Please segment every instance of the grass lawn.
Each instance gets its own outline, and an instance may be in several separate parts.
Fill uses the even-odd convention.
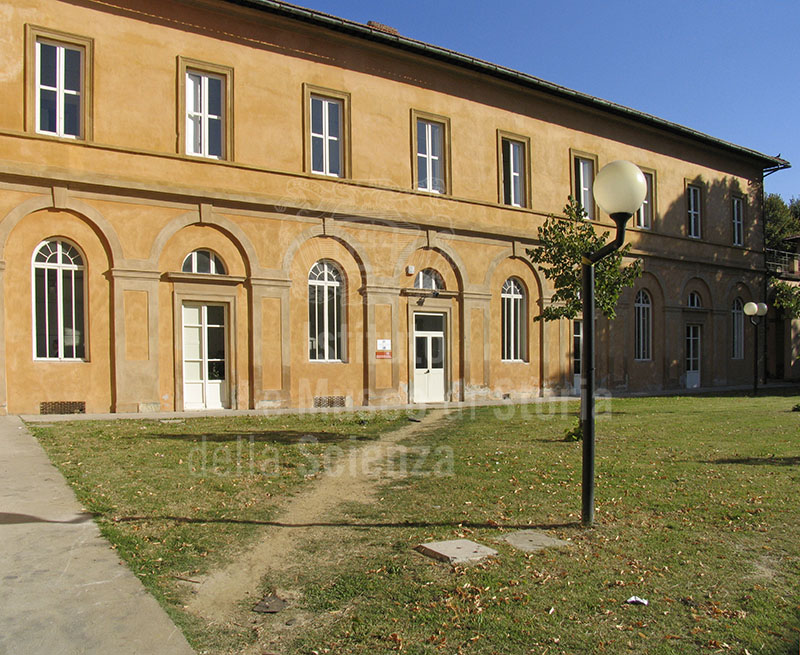
[[[281,500],[314,480],[334,456],[395,426],[408,424],[405,414],[388,412],[292,416],[195,418],[180,420],[148,420],[82,421],[28,426],[73,487],[82,505],[95,515],[102,533],[181,627],[195,649],[218,653],[252,641],[250,630],[211,626],[182,611],[187,582],[232,559],[258,536],[265,522],[274,517]]]
[[[704,396],[614,400],[597,424],[597,526],[589,531],[579,527],[581,444],[562,441],[564,431],[576,423],[577,403],[465,410],[414,436],[393,469],[408,471],[408,477],[386,476],[376,501],[343,507],[277,571],[264,580],[263,591],[290,590],[305,618],[301,629],[287,632],[280,653],[463,653],[467,654],[580,653],[684,653],[797,654],[800,623],[800,413],[790,412],[797,398],[776,395],[757,398]],[[120,553],[187,632],[194,646],[213,652],[232,652],[252,641],[252,630],[209,629],[181,612],[181,595],[174,576],[192,577],[230,559],[255,538],[263,526],[238,520],[268,520],[281,497],[296,490],[331,452],[406,422],[403,416],[357,415],[186,420],[183,424],[118,421],[31,426]],[[500,557],[475,567],[453,569],[412,551],[419,542],[466,537],[498,549]],[[572,544],[527,555],[499,541],[506,532],[533,525]],[[235,467],[238,444],[247,452],[248,434],[255,434],[255,448],[271,448],[266,471]],[[283,625],[288,615],[253,618],[262,631]],[[201,434],[207,436],[208,454],[203,476],[197,470]],[[624,600],[635,595],[649,600],[649,606],[626,605]],[[311,446],[296,443],[310,431],[319,436]]]
[[[537,415],[538,406],[516,410],[486,408],[453,417],[448,428],[419,436],[412,445],[441,453],[453,448],[453,475],[415,475],[386,485],[379,503],[349,507],[346,520],[377,526],[352,532],[348,559],[338,567],[295,569],[266,582],[268,587],[300,587],[308,611],[340,617],[298,637],[288,653],[354,653],[689,653],[708,652],[797,654],[800,630],[800,414],[789,411],[795,399],[780,396],[752,399],[745,397],[679,397],[612,401],[612,414],[597,423],[597,527],[589,531],[579,528],[581,444],[561,442],[563,432],[577,421],[574,416]],[[472,568],[451,570],[412,551],[420,542],[461,537],[475,540],[500,550],[498,559]],[[572,541],[569,548],[525,554],[495,540],[514,528],[530,523],[550,529],[549,534]],[[635,595],[650,601],[648,606],[627,605],[625,600]],[[436,457],[428,458],[433,471],[446,469]],[[329,550],[323,540],[310,550]]]

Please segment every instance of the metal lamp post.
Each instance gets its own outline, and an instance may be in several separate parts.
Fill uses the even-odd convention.
[[[769,307],[764,303],[747,302],[744,306],[743,311],[749,318],[751,323],[754,327],[754,366],[753,389],[753,394],[757,396],[758,390],[758,326],[762,317],[766,315]]]
[[[617,226],[616,239],[595,252],[584,253],[582,257],[582,306],[584,327],[582,357],[581,396],[581,425],[583,445],[582,472],[582,525],[590,528],[594,520],[595,411],[595,374],[594,351],[595,329],[595,264],[621,247],[624,242],[626,223],[641,206],[647,194],[647,184],[641,170],[631,162],[619,160],[608,164],[599,171],[593,185],[594,199],[602,210],[608,213]]]

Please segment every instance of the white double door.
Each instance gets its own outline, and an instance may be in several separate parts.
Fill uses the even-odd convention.
[[[445,402],[445,319],[444,314],[415,313],[414,318],[414,367],[413,378],[414,384],[413,401],[418,403],[437,402]]]
[[[700,386],[701,374],[701,326],[697,324],[687,324],[685,338],[686,362],[686,388],[697,388]]]
[[[229,392],[227,370],[227,348],[226,306],[217,304],[184,303],[182,309],[184,410],[211,409],[221,409],[229,406]]]

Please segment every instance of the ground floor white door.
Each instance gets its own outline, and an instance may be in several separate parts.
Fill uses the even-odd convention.
[[[582,356],[582,320],[574,320],[573,325],[573,394],[581,394],[581,378]]]
[[[229,406],[229,396],[226,349],[227,336],[226,331],[226,309],[225,305],[194,303],[184,303],[182,309],[184,405],[184,410],[209,409],[221,409]]]
[[[418,403],[435,402],[445,402],[445,318],[443,314],[431,314],[415,313],[414,318],[414,363],[413,380],[414,384],[413,401]]]
[[[701,325],[690,324],[686,326],[685,350],[686,348],[686,388],[698,388],[700,385],[701,361]]]

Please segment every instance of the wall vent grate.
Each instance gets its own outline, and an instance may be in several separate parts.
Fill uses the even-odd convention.
[[[85,401],[52,401],[48,402],[40,402],[40,414],[86,414],[86,405]]]
[[[319,396],[314,398],[314,408],[321,408],[345,407],[345,396]]]

